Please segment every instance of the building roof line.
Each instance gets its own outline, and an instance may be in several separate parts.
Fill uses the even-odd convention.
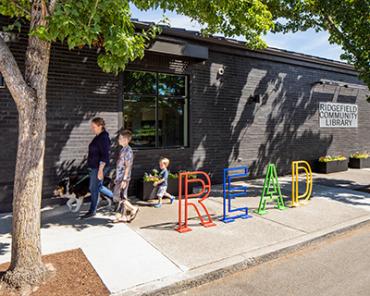
[[[343,62],[320,57],[296,52],[272,47],[268,47],[264,49],[250,49],[245,46],[245,42],[236,39],[223,37],[219,36],[204,36],[198,31],[189,30],[182,28],[178,28],[172,27],[165,25],[160,25],[162,29],[162,34],[167,35],[208,43],[217,45],[230,47],[237,48],[241,50],[276,56],[308,62],[324,65],[330,66],[338,68],[357,72],[353,65]],[[138,28],[145,27],[156,24],[153,22],[149,22],[141,21],[137,19],[132,20]]]

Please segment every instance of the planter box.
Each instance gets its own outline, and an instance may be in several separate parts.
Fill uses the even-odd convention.
[[[360,169],[365,168],[370,168],[370,158],[349,158],[349,167],[352,168]]]
[[[343,160],[339,161],[321,162],[318,161],[316,167],[316,172],[319,173],[327,174],[332,173],[344,171],[347,171],[348,169],[348,160]]]
[[[143,200],[146,201],[150,199],[152,191],[154,187],[152,182],[144,182],[141,178],[138,182],[137,191],[138,189],[138,197]],[[168,179],[168,186],[167,191],[171,194],[175,196],[178,196],[178,179]],[[193,187],[194,187],[191,183],[189,186],[189,193],[193,193]]]

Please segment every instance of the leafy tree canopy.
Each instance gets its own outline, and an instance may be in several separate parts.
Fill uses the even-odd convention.
[[[116,73],[124,68],[127,63],[143,56],[145,48],[149,43],[160,31],[160,27],[155,24],[144,30],[137,31],[131,19],[130,2],[143,11],[153,8],[174,11],[188,16],[205,26],[203,34],[212,34],[220,31],[226,36],[245,35],[247,45],[252,48],[260,48],[266,46],[261,36],[273,27],[272,16],[267,6],[260,0],[220,0],[216,1],[202,0],[182,0],[178,1],[172,0],[168,1],[160,0],[75,0],[38,0],[43,2],[44,12],[48,17],[48,24],[34,29],[32,33],[44,40],[53,42],[57,41],[66,42],[69,48],[88,46],[102,47],[97,61],[104,71]],[[0,14],[14,18],[30,20],[31,1],[25,0],[0,0]],[[56,5],[53,13],[49,13],[50,6]]]
[[[325,30],[329,32],[329,42],[337,44],[341,46],[344,52],[341,57],[343,59],[354,65],[359,72],[362,79],[370,88],[370,0],[365,0],[268,0],[267,3],[270,9],[273,13],[275,23],[274,30],[278,32],[290,32],[303,31],[312,28],[318,31]]]
[[[261,48],[266,46],[260,35],[272,30],[276,32],[303,31],[313,27],[316,31],[325,30],[330,33],[329,42],[339,44],[343,49],[345,53],[340,57],[354,65],[360,73],[360,77],[370,86],[370,0],[216,0],[77,0],[37,0],[44,4],[45,9],[44,13],[49,16],[49,23],[42,27],[36,28],[32,33],[45,40],[66,42],[70,48],[86,46],[93,46],[102,48],[98,61],[103,70],[116,73],[124,68],[127,62],[143,56],[145,48],[160,31],[160,26],[154,25],[138,32],[130,18],[131,16],[130,3],[142,10],[157,9],[173,11],[188,16],[204,26],[203,34],[223,33],[226,37],[235,36],[244,36],[246,40],[246,45],[251,48]],[[32,1],[26,0],[0,0],[0,14],[18,19],[29,19]],[[55,7],[54,13],[49,13],[51,7]],[[19,27],[19,22],[15,22],[14,26]]]

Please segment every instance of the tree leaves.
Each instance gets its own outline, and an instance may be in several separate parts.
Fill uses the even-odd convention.
[[[202,31],[204,35],[219,33],[223,33],[226,37],[237,36],[245,36],[247,47],[254,48],[260,48],[266,46],[265,42],[261,39],[261,35],[267,33],[273,25],[272,19],[272,15],[267,6],[262,1],[256,0],[219,0],[215,1],[205,0],[189,0],[177,1],[173,0],[168,1],[164,0],[132,0],[133,4],[140,9],[145,10],[152,8],[161,8],[159,9],[174,11],[180,14],[186,15],[206,27]]]
[[[174,11],[188,16],[206,26],[202,34],[222,33],[226,36],[244,35],[246,39],[247,46],[254,48],[259,48],[267,46],[260,36],[269,30],[273,24],[271,14],[266,5],[261,0],[220,0],[216,1],[200,0],[171,0],[167,1],[161,0],[138,0],[134,1],[120,0],[64,0],[58,2],[54,12],[48,19],[48,23],[45,27],[39,26],[30,34],[36,35],[40,38],[51,42],[60,41],[65,43],[70,49],[86,46],[92,46],[101,48],[98,60],[100,66],[104,71],[116,73],[124,69],[125,65],[129,62],[143,57],[145,48],[160,32],[160,27],[156,25],[149,26],[146,30],[136,30],[131,18],[130,1],[140,9],[145,10],[152,8],[159,8]],[[0,9],[1,14],[12,17],[30,18],[30,6],[32,1],[22,0],[1,0]],[[46,1],[49,6],[51,1]]]
[[[370,86],[370,0],[215,0],[67,0],[59,0],[54,12],[49,18],[49,24],[45,27],[37,27],[33,33],[42,39],[52,42],[59,41],[66,43],[70,49],[86,46],[101,48],[98,62],[104,71],[116,73],[124,69],[127,63],[143,56],[146,47],[160,32],[159,25],[153,25],[144,30],[138,31],[131,20],[130,2],[140,10],[158,9],[173,11],[187,16],[197,21],[205,27],[202,31],[204,35],[223,33],[226,37],[237,36],[245,36],[246,44],[249,48],[262,48],[267,46],[260,36],[271,30],[279,32],[294,32],[311,28],[318,31],[327,30],[330,34],[329,42],[341,45],[344,51],[342,58],[353,64],[360,73],[361,78]],[[0,0],[0,14],[14,18],[30,19],[30,8],[33,1],[25,0]],[[46,1],[49,6],[50,1]]]
[[[370,87],[370,1],[368,0],[268,0],[267,3],[271,11],[274,11],[275,27],[275,31],[285,32],[302,30],[306,30],[312,28],[318,31],[323,30],[328,31],[330,35],[329,42],[340,45],[345,53],[340,57],[354,65],[360,74],[360,78]]]
[[[30,16],[31,5],[31,1],[27,0],[15,0],[17,1],[11,0],[0,0],[0,15],[4,15],[13,18],[21,17],[29,20]]]

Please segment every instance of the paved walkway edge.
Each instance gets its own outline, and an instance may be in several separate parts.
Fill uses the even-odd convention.
[[[338,225],[319,231],[310,234],[306,234],[290,240],[244,253],[193,269],[186,272],[144,284],[116,293],[110,295],[115,296],[135,296],[139,295],[148,296],[166,296],[175,294],[204,284],[252,267],[288,254],[298,250],[340,234],[356,229],[370,223],[370,215],[365,215]]]

